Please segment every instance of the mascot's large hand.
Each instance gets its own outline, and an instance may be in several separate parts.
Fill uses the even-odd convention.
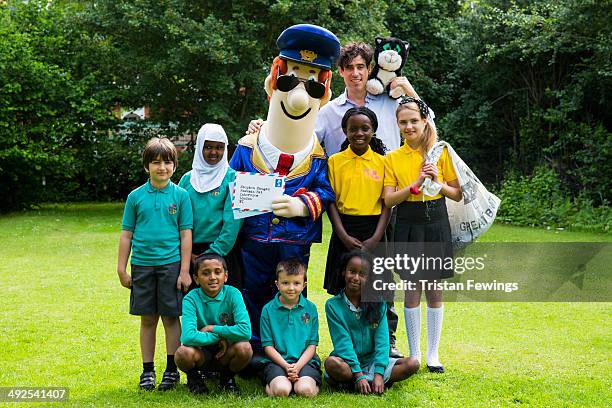
[[[309,212],[307,207],[301,199],[297,197],[292,197],[288,195],[284,195],[273,200],[272,205],[273,213],[277,216],[288,218],[299,217],[304,217],[309,216]]]

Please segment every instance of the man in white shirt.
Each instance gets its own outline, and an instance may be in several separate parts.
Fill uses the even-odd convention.
[[[338,64],[339,73],[344,78],[345,88],[343,93],[322,108],[317,119],[315,131],[328,156],[337,153],[345,138],[341,125],[341,120],[347,110],[353,107],[365,106],[372,110],[377,116],[379,125],[376,135],[386,145],[388,152],[399,148],[401,144],[401,138],[395,114],[399,99],[390,98],[385,91],[379,95],[372,95],[365,91],[374,50],[367,44],[359,41],[347,44],[341,48]],[[398,77],[391,82],[391,88],[401,87],[405,95],[417,98],[419,97],[406,77]]]
[[[322,107],[316,119],[315,132],[328,157],[338,152],[346,137],[341,127],[341,121],[346,111],[352,107],[365,106],[372,110],[377,115],[378,125],[376,136],[384,142],[388,152],[400,148],[401,138],[395,114],[400,99],[393,99],[385,92],[379,95],[372,95],[366,92],[366,88],[373,52],[372,47],[363,42],[351,42],[341,48],[338,63],[338,69],[345,82],[345,91],[340,95]],[[391,350],[389,355],[397,359],[403,356],[395,346],[395,333],[398,323],[398,317],[391,301],[388,306],[387,318],[389,323]],[[390,88],[402,87],[405,95],[419,98],[412,86],[406,77],[397,77],[391,83]],[[262,119],[250,123],[247,133],[252,133],[258,131],[262,124]],[[392,240],[392,226],[394,222],[393,217],[387,230],[387,239]]]
[[[395,112],[398,105],[398,100],[389,97],[385,91],[379,95],[372,95],[367,93],[366,88],[373,52],[372,48],[368,44],[361,42],[347,44],[341,48],[340,56],[338,62],[338,70],[344,80],[345,88],[344,92],[321,109],[315,127],[315,132],[323,145],[328,156],[337,153],[346,137],[341,127],[341,120],[347,110],[353,107],[365,106],[376,113],[379,125],[376,136],[381,139],[389,151],[397,149],[401,144],[401,138],[396,121]],[[403,88],[404,94],[417,97],[415,91],[405,77],[398,77],[391,84],[391,89],[399,86]]]

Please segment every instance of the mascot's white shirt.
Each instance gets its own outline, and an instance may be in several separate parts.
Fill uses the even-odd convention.
[[[258,146],[268,166],[270,171],[274,171],[277,167],[280,156],[282,152],[276,147],[270,143],[265,134],[265,124],[259,132],[258,142]],[[309,145],[304,149],[294,154],[294,160],[290,170],[292,170],[304,160],[308,157],[313,148],[314,142],[314,135],[310,141]]]

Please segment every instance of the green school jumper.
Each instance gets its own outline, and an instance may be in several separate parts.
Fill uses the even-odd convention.
[[[386,303],[381,303],[380,317],[378,323],[370,324],[361,316],[361,309],[355,308],[342,291],[342,292],[327,301],[325,307],[328,325],[334,349],[330,355],[342,358],[350,367],[353,373],[357,373],[368,367],[374,362],[376,374],[383,375],[389,363],[389,342],[388,325],[386,317]]]
[[[231,343],[242,341],[249,341],[251,337],[251,324],[241,292],[237,289],[229,285],[224,285],[217,295],[213,298],[207,296],[201,288],[194,289],[183,298],[183,309],[181,343],[187,346],[205,346],[215,344],[222,338]],[[198,331],[207,325],[215,325],[213,332],[205,333]]]
[[[229,168],[219,188],[203,193],[197,192],[190,183],[191,171],[185,173],[179,182],[179,186],[185,189],[190,196],[193,212],[193,243],[212,243],[207,253],[216,253],[225,257],[233,247],[242,223],[242,219],[234,220],[228,184],[235,179],[235,171]]]

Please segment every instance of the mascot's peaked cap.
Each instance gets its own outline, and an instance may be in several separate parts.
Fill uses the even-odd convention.
[[[326,29],[312,24],[298,24],[285,29],[280,35],[277,40],[277,45],[280,50],[280,56],[285,59],[291,60],[300,63],[326,69],[331,69],[333,62],[338,58],[340,50],[340,43],[337,37],[333,33]]]

